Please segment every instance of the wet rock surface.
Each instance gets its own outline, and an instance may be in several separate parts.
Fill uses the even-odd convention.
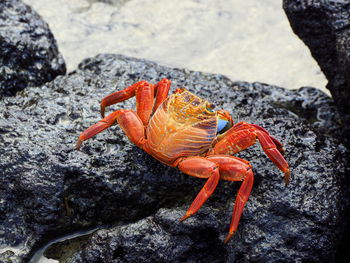
[[[161,209],[154,215],[138,221],[134,223],[106,230],[100,230],[96,232],[78,253],[71,258],[68,262],[98,262],[99,259],[105,262],[137,262],[141,261],[150,262],[224,262],[227,256],[227,252],[220,239],[217,229],[220,228],[220,222],[212,209],[208,209],[204,208],[196,217],[192,218],[186,222],[179,224],[178,218],[181,218],[185,210],[173,208],[171,209]],[[102,246],[98,244],[105,244]]]
[[[306,0],[283,0],[283,7],[287,15],[293,30],[305,43],[310,49],[313,56],[317,61],[328,80],[327,88],[329,89],[334,99],[343,118],[345,128],[344,135],[346,136],[347,144],[350,145],[350,108],[348,105],[350,98],[350,10],[350,4],[348,0],[340,0],[336,1],[332,0],[318,0],[314,1]]]
[[[294,91],[259,83],[232,82],[224,76],[169,68],[147,61],[116,55],[101,55],[81,62],[78,69],[66,76],[61,76],[41,87],[28,88],[17,93],[16,97],[4,97],[0,102],[0,237],[0,261],[18,262],[27,261],[37,249],[52,239],[74,231],[98,226],[102,229],[96,232],[76,250],[64,259],[68,262],[193,262],[332,262],[335,258],[338,244],[341,239],[349,198],[346,166],[349,154],[342,144],[337,123],[339,118],[331,99],[317,89],[305,88]],[[255,181],[251,196],[246,206],[238,231],[226,247],[222,242],[228,230],[234,199],[240,183],[220,182],[215,192],[198,214],[182,223],[178,222],[205,181],[185,175],[174,169],[160,163],[130,143],[118,127],[113,127],[83,144],[81,151],[73,150],[79,133],[99,119],[99,101],[106,95],[143,79],[154,83],[165,77],[172,80],[172,89],[185,87],[233,114],[235,121],[245,121],[263,126],[286,145],[286,158],[290,164],[293,179],[288,187],[284,186],[282,174],[264,154],[261,147],[257,145],[237,155],[250,161],[254,168]],[[134,100],[130,100],[109,108],[109,112],[118,108],[134,108]]]
[[[7,95],[12,95],[28,86],[36,86],[41,85],[55,78],[56,76],[65,74],[66,69],[64,61],[62,56],[59,52],[56,42],[46,22],[44,22],[40,16],[28,6],[19,0],[2,0],[0,4],[0,96]]]

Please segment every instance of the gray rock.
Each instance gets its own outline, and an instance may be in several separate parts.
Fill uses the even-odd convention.
[[[312,56],[315,58],[328,80],[327,88],[329,89],[336,103],[340,113],[343,115],[344,127],[344,135],[346,138],[346,143],[350,146],[350,108],[348,104],[350,97],[350,16],[349,0],[283,0],[283,7],[287,15],[293,30],[305,43],[310,49]]]
[[[337,113],[331,99],[318,90],[307,87],[294,91],[259,83],[232,82],[224,76],[163,67],[151,62],[117,55],[100,55],[82,62],[78,69],[67,76],[61,76],[41,87],[29,88],[18,93],[16,97],[5,97],[0,102],[0,227],[0,260],[16,262],[30,258],[37,249],[49,240],[74,231],[98,226],[102,228],[64,259],[70,262],[197,262],[331,262],[335,259],[337,244],[341,238],[349,197],[346,165],[349,154],[340,139]],[[182,223],[178,222],[203,184],[203,180],[190,177],[160,163],[130,143],[117,126],[110,129],[83,144],[82,151],[75,151],[74,147],[79,133],[99,119],[99,101],[106,95],[143,79],[154,83],[165,77],[173,81],[172,90],[178,87],[185,87],[222,108],[231,111],[236,122],[243,120],[263,126],[284,143],[292,174],[292,181],[288,188],[284,186],[282,174],[264,154],[258,145],[237,155],[248,160],[254,166],[255,182],[251,196],[246,206],[238,231],[229,244],[224,246],[222,242],[228,230],[234,198],[240,183],[220,182],[215,192],[198,214]],[[129,100],[109,109],[108,113],[117,108],[134,108],[134,100]]]
[[[61,54],[59,53],[56,42],[48,26],[38,14],[20,0],[2,0],[0,4],[0,96],[7,95],[12,95],[28,86],[36,86],[41,85],[53,79],[58,75],[63,75],[66,71],[65,63]]]

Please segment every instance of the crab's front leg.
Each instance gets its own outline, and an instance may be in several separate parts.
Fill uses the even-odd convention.
[[[165,78],[164,78],[155,85],[153,85],[145,81],[141,81],[134,84],[124,89],[111,94],[102,99],[100,106],[101,117],[104,117],[106,107],[123,101],[136,96],[136,109],[137,113],[145,125],[147,124],[150,116],[166,98],[170,89],[171,81]],[[154,101],[154,97],[156,97],[155,103]]]
[[[276,139],[271,136],[266,130],[259,126],[254,124],[249,124],[244,122],[240,122],[232,127],[232,128],[225,133],[215,145],[213,149],[209,151],[208,155],[220,154],[227,154],[232,155],[246,149],[252,145],[255,144],[257,139],[258,139],[263,149],[267,155],[274,163],[284,174],[284,179],[286,184],[288,184],[290,180],[290,173],[289,166],[287,162],[283,156],[283,147],[281,143]]]
[[[169,79],[163,79],[154,86],[145,81],[138,82],[122,90],[109,95],[104,98],[101,103],[101,114],[104,118],[84,131],[80,135],[75,148],[79,149],[83,141],[88,139],[108,128],[117,122],[131,141],[132,142],[141,148],[145,141],[145,133],[144,128],[147,124],[152,113],[167,97],[171,83]],[[105,117],[104,117],[105,107],[128,99],[136,95],[136,109],[137,113],[131,110],[118,110]]]
[[[154,85],[151,84],[145,81],[141,81],[134,84],[123,90],[114,93],[109,95],[102,99],[101,104],[101,114],[104,118],[105,108],[111,105],[128,99],[136,95],[136,110],[137,114],[145,125],[147,125],[149,118],[152,113],[154,102]]]
[[[124,101],[135,96],[137,88],[141,86],[143,86],[150,85],[145,81],[140,81],[122,90],[113,93],[103,98],[100,105],[100,112],[102,117],[104,118],[105,114],[105,108],[108,106]]]
[[[145,130],[142,122],[138,115],[134,111],[130,110],[119,110],[112,113],[103,119],[96,123],[91,126],[81,133],[79,137],[76,145],[76,149],[80,149],[82,142],[90,138],[108,128],[115,124],[117,121],[120,126],[131,142],[142,148],[142,146],[145,142]]]

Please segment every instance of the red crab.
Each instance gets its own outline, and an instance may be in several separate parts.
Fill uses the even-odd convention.
[[[155,85],[142,81],[107,96],[101,101],[101,114],[104,118],[84,131],[79,136],[76,148],[80,148],[82,142],[110,127],[117,122],[122,128],[129,140],[161,162],[170,166],[179,168],[183,172],[191,176],[208,179],[182,219],[184,220],[196,213],[214,191],[220,179],[231,181],[242,181],[235,203],[229,232],[224,242],[227,243],[237,229],[240,218],[251,191],[254,179],[252,167],[248,161],[232,156],[254,144],[258,138],[263,149],[267,155],[284,174],[285,183],[288,184],[290,179],[290,172],[288,164],[283,155],[283,145],[260,126],[243,122],[233,125],[233,121],[228,111],[224,110],[214,111],[214,105],[183,88],[175,90],[174,94],[168,97],[171,81],[164,79]],[[128,99],[136,95],[136,111],[121,109],[113,112],[106,117],[104,117],[105,107]]]

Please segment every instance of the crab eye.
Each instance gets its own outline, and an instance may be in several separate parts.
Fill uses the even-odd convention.
[[[217,134],[221,134],[225,132],[231,128],[232,126],[232,125],[229,121],[221,119],[219,119],[218,123]]]
[[[179,93],[180,94],[186,91],[186,89],[184,88],[177,88],[174,93]]]
[[[207,110],[211,112],[213,112],[215,108],[215,104],[211,103],[207,103],[206,106]]]

